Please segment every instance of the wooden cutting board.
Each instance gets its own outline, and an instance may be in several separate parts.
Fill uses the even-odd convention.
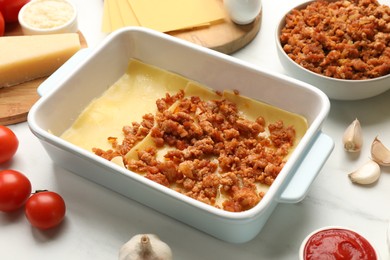
[[[261,12],[252,23],[245,25],[240,25],[236,24],[227,18],[221,23],[214,24],[209,27],[199,28],[195,30],[188,30],[171,32],[168,34],[208,48],[227,54],[231,54],[244,47],[254,39],[261,27],[262,14]]]
[[[262,14],[260,13],[253,23],[246,25],[237,25],[227,18],[224,22],[215,24],[209,27],[199,28],[195,30],[187,30],[172,32],[168,34],[185,40],[226,54],[230,54],[244,47],[254,39],[261,27],[261,20]],[[39,98],[37,91],[37,87],[47,78],[42,78],[7,88],[0,89],[0,125],[8,125],[26,121],[28,112],[32,106]],[[7,30],[5,34],[8,36],[17,35],[22,35],[21,28],[17,23],[11,26],[7,25]],[[79,32],[80,40],[82,47],[87,47],[87,43],[81,32]]]
[[[40,78],[35,80],[34,80],[17,85],[0,89],[0,125],[8,125],[22,122],[26,121],[28,112],[32,106],[39,98],[37,91],[38,86],[47,78]],[[21,27],[17,24],[10,25],[12,26],[7,25],[7,29],[5,33],[6,36],[13,36],[22,35]],[[88,47],[85,39],[81,32],[79,32],[81,47]]]

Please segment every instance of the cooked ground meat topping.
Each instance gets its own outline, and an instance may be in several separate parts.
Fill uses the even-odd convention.
[[[286,25],[282,29],[280,38],[284,51],[297,63],[307,69],[316,73],[335,78],[357,80],[374,78],[390,74],[390,7],[380,4],[375,0],[343,0],[335,1],[317,0],[302,9],[293,9],[286,17]]]
[[[128,126],[123,127],[124,139],[120,145],[116,137],[109,137],[108,140],[113,147],[106,152],[98,148],[92,149],[96,154],[108,160],[118,156],[122,156],[126,169],[142,174],[147,178],[168,187],[197,200],[228,211],[239,212],[254,208],[266,193],[258,189],[258,185],[271,185],[285,164],[286,158],[295,141],[295,129],[291,126],[284,126],[282,121],[268,123],[260,116],[254,121],[246,119],[238,109],[236,104],[224,99],[208,101],[196,96],[185,97],[183,90],[174,95],[168,95],[156,101],[157,111],[155,115],[149,114],[145,115],[141,123],[135,122]],[[127,153],[145,138],[151,138],[154,145],[136,151],[138,159],[126,157]],[[158,156],[159,150],[163,151],[163,147],[168,147],[162,157]]]

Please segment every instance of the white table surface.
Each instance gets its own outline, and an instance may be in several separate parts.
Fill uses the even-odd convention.
[[[390,91],[379,96],[361,101],[332,101],[330,114],[323,127],[323,131],[335,140],[335,149],[312,186],[307,196],[302,202],[295,204],[279,204],[260,234],[250,242],[240,245],[230,244],[216,239],[191,227],[176,221],[140,204],[102,187],[54,165],[36,137],[30,131],[26,122],[10,126],[18,136],[20,145],[16,155],[11,162],[0,165],[0,169],[12,168],[25,173],[32,182],[33,190],[48,189],[61,193],[67,204],[67,214],[64,222],[57,228],[43,232],[31,227],[21,211],[10,214],[0,213],[0,259],[20,260],[29,259],[73,259],[117,259],[119,247],[136,233],[154,233],[171,246],[175,259],[195,260],[202,259],[297,259],[299,246],[304,237],[313,230],[325,226],[332,225],[343,226],[355,229],[365,235],[379,251],[382,259],[390,259],[386,239],[387,228],[390,215],[390,167],[382,168],[382,175],[376,184],[365,187],[352,184],[346,175],[368,160],[371,141],[377,136],[390,147]],[[278,60],[274,43],[274,30],[278,17],[303,0],[263,0],[263,22],[261,30],[252,43],[233,55],[248,62],[280,72],[285,73]],[[91,48],[97,45],[106,36],[100,30],[103,5],[102,0],[74,0],[79,9],[79,26]],[[362,151],[358,154],[348,154],[342,149],[341,137],[345,129],[356,117],[361,122],[365,141]]]

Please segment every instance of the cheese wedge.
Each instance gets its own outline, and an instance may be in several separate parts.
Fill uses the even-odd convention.
[[[0,88],[12,86],[42,77],[48,76],[56,70],[81,48],[78,33],[67,33],[65,34],[37,35],[25,36],[16,36],[0,37]]]

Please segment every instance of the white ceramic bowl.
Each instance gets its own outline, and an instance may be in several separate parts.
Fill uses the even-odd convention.
[[[233,243],[242,243],[253,239],[260,231],[278,203],[296,203],[304,198],[310,186],[330,154],[334,145],[333,140],[321,131],[322,125],[328,114],[330,106],[329,100],[324,93],[308,84],[283,75],[264,70],[224,54],[201,47],[165,34],[138,27],[128,27],[112,33],[96,48],[83,50],[74,56],[38,88],[42,96],[29,112],[28,121],[31,130],[40,140],[54,162],[71,171],[99,184],[144,204],[152,208],[220,239]],[[123,168],[58,137],[70,126],[80,113],[94,98],[98,97],[124,74],[131,58],[137,59],[145,63],[183,76],[220,91],[228,89],[237,89],[242,95],[251,97],[291,112],[300,114],[307,119],[308,129],[278,176],[260,203],[250,210],[236,213],[224,211],[195,200]]]
[[[320,232],[330,230],[339,230],[337,229],[343,230],[348,232],[349,231],[353,232],[357,234],[369,243],[373,249],[376,255],[376,260],[381,260],[379,252],[371,242],[367,240],[368,239],[357,231],[352,229],[338,226],[326,226],[328,227],[323,227],[316,230],[315,230],[306,236],[304,240],[302,242],[299,251],[299,260],[307,260],[307,258],[305,258],[305,249],[307,242],[308,244],[309,239],[313,237],[313,235],[314,235]]]
[[[277,52],[282,65],[286,70],[288,74],[296,78],[311,84],[320,89],[327,94],[329,98],[337,100],[360,100],[378,95],[390,89],[390,74],[378,78],[363,80],[345,80],[328,77],[315,73],[301,66],[292,60],[284,51],[279,38],[281,31],[285,24],[285,15],[282,16],[276,29],[275,36]],[[300,9],[304,8],[309,4],[313,2],[312,0],[308,1],[295,7],[286,13],[286,15],[294,9]]]
[[[239,0],[224,0],[224,5],[232,21],[240,25],[243,25],[248,24],[254,21],[261,11],[262,7],[262,1],[260,0],[245,0],[247,1]]]
[[[54,34],[63,33],[74,33],[78,31],[78,13],[74,4],[67,0],[32,0],[22,7],[18,15],[18,19],[24,35]]]

